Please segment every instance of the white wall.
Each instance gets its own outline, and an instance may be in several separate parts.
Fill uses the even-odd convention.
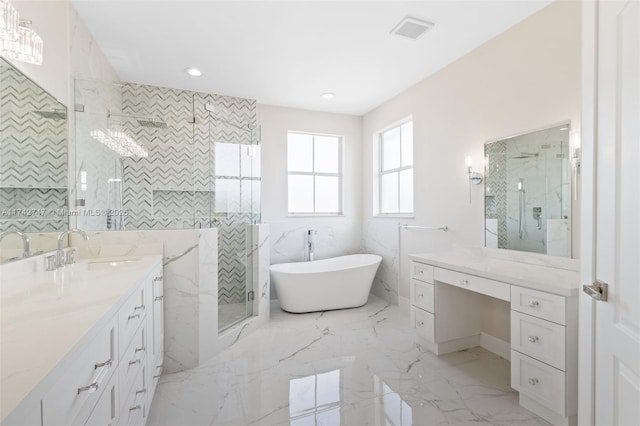
[[[483,146],[486,141],[570,120],[574,129],[580,129],[580,2],[560,1],[554,3],[365,115],[363,119],[363,215],[364,243],[366,251],[383,255],[384,260],[375,281],[373,292],[392,302],[404,304],[409,296],[408,275],[408,254],[441,250],[457,245],[484,246],[483,185],[473,186],[470,204],[468,179],[465,170],[465,155],[472,155],[476,170],[483,171]],[[372,135],[389,124],[413,114],[415,170],[415,219],[405,220],[373,218],[372,213]],[[429,226],[447,224],[450,232],[407,230],[399,231],[398,222]],[[578,219],[574,216],[574,229],[578,229]]]
[[[271,264],[304,260],[305,246],[305,231],[309,229],[317,229],[315,253],[317,259],[360,252],[362,245],[361,222],[361,183],[362,171],[361,130],[361,117],[348,115],[308,111],[274,106],[258,105],[258,122],[261,126],[262,144],[262,222],[270,224],[271,230]],[[290,217],[287,213],[287,134],[288,130],[297,131],[343,135],[343,217]]]

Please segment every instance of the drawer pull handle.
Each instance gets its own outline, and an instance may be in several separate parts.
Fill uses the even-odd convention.
[[[469,284],[469,281],[465,279],[464,279],[460,281],[460,284],[463,286],[465,286]]]
[[[113,361],[113,359],[109,359],[108,361],[96,363],[94,368],[97,369],[103,367],[108,367],[112,365]]]
[[[536,378],[530,378],[528,381],[530,385],[534,386],[538,384],[539,382],[540,381]]]
[[[528,341],[532,343],[536,343],[539,339],[539,337],[537,336],[529,336],[528,339]]]
[[[147,349],[143,346],[144,347],[136,348],[134,351],[134,353],[141,352],[147,351],[145,350]]]
[[[528,306],[531,308],[535,308],[539,306],[539,302],[537,301],[531,300],[530,302],[529,300]]]
[[[159,277],[155,277],[153,280],[154,284],[156,282],[159,282],[163,280],[163,276],[157,276]]]
[[[146,391],[146,388],[142,388],[144,389],[136,390],[136,392],[134,393],[139,394],[146,393],[147,389]]]
[[[156,296],[154,300],[157,301],[161,301],[163,300],[163,296]]]
[[[418,324],[418,326],[424,326],[424,322],[422,321],[420,321],[416,324]]]
[[[92,393],[98,390],[99,384],[96,382],[94,382],[86,386],[80,387],[77,389],[77,393],[78,395],[83,392],[87,391],[90,393]]]
[[[139,359],[135,359],[137,360],[129,361],[129,366],[136,364],[140,364],[141,362],[141,360]]]
[[[144,311],[145,309],[145,305],[141,305],[139,306],[135,306],[134,308],[134,312],[140,310]]]
[[[140,314],[136,314],[128,316],[128,320],[131,320],[136,318],[140,318]]]
[[[156,368],[160,370],[158,375],[154,375],[153,378],[156,379],[160,377],[163,371],[163,364],[159,364],[161,365],[157,365]]]
[[[421,294],[416,295],[421,298],[424,297],[424,294],[420,293]]]
[[[133,411],[141,409],[143,407],[139,404],[137,405],[129,408],[130,413],[132,411]]]
[[[103,369],[97,375],[95,381],[88,385],[81,387],[77,388],[77,396],[81,393],[86,391],[92,393],[98,390],[100,382],[102,381],[107,370],[109,369],[113,362],[113,359],[110,359],[104,362],[99,362],[94,364],[94,370]]]
[[[424,270],[418,270],[418,275],[423,275],[424,274]]]

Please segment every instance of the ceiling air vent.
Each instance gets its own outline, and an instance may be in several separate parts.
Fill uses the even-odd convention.
[[[407,16],[400,21],[391,31],[391,33],[396,35],[406,37],[415,40],[422,36],[426,31],[434,26],[434,23],[426,21],[416,18],[409,16]]]

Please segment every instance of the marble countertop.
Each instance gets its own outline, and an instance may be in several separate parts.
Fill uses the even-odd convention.
[[[118,259],[92,259],[54,271],[38,271],[2,279],[2,285],[19,286],[23,291],[15,291],[0,300],[0,420],[2,420],[42,383],[46,386],[54,382],[61,369],[57,367],[66,356],[71,354],[92,338],[95,333],[115,315],[127,296],[133,292],[137,284],[150,273],[151,269],[162,262],[161,255],[135,256],[135,261],[112,263]]]
[[[563,296],[573,296],[579,293],[580,284],[578,271],[536,264],[532,264],[515,260],[496,258],[485,255],[463,251],[451,251],[453,252],[426,254],[415,254],[409,256],[412,260],[451,270],[457,271],[519,286]]]

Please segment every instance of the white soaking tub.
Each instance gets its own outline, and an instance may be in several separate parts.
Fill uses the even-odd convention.
[[[281,307],[285,312],[300,313],[358,307],[364,305],[367,301],[373,280],[382,258],[378,255],[366,254],[357,254],[307,262],[277,264],[270,267],[272,281],[277,291]]]

